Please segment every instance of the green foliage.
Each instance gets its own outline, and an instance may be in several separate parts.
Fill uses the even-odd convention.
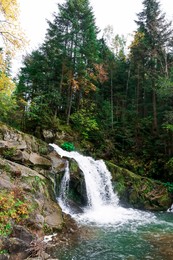
[[[75,149],[74,144],[69,142],[64,142],[61,146],[61,148],[67,151],[74,151]]]
[[[39,176],[35,176],[35,182],[36,184],[45,185],[44,179],[43,181]]]
[[[10,159],[13,155],[14,157],[16,150],[14,147],[12,148],[5,149],[2,153],[3,155],[6,159]]]
[[[173,85],[173,59],[171,51],[172,45],[172,31],[170,24],[166,22],[164,14],[161,13],[159,1],[155,0],[143,0],[143,7],[136,20],[138,27],[131,45],[129,53],[126,57],[124,36],[114,36],[108,28],[104,38],[97,40],[98,30],[96,26],[93,12],[88,0],[66,0],[62,5],[60,4],[52,22],[48,22],[48,28],[45,41],[39,48],[25,57],[17,82],[17,89],[14,97],[5,92],[0,91],[0,119],[23,130],[42,138],[43,129],[52,130],[59,133],[64,132],[76,140],[76,136],[80,137],[79,143],[85,151],[96,153],[101,157],[108,159],[141,175],[150,177],[164,181],[171,181],[173,177],[171,160],[167,162],[173,155],[173,113],[172,109]],[[12,150],[4,152],[4,157],[9,159],[14,154]],[[65,150],[73,150],[70,144],[63,145]],[[40,147],[40,154],[46,154],[46,148]],[[9,89],[8,84],[3,85]]]
[[[42,155],[46,155],[48,153],[48,149],[47,146],[40,146],[39,149],[39,153]]]
[[[168,191],[172,193],[173,193],[173,183],[169,182],[165,182],[167,183],[163,183],[166,188],[167,186]]]
[[[5,249],[1,250],[0,251],[0,255],[5,254],[7,254],[9,252]]]
[[[84,139],[89,139],[93,132],[97,132],[99,129],[98,124],[96,120],[93,115],[89,113],[86,109],[81,109],[81,110],[77,112],[72,114],[71,117],[72,122],[74,123],[76,128],[80,129],[80,133],[81,132]]]
[[[34,180],[32,183],[33,188],[33,192],[35,192],[39,190],[42,192],[45,190],[46,193],[46,190],[44,189],[46,184],[45,185],[45,180],[38,176],[36,176],[35,175]]]
[[[52,232],[52,231],[51,227],[46,224],[45,223],[43,227],[44,233],[45,234],[51,234]]]
[[[172,169],[173,169],[173,156],[167,163],[166,165]]]
[[[94,65],[98,62],[98,50],[97,29],[94,16],[88,0],[78,1],[80,0],[74,0],[70,1],[65,1],[63,5],[58,5],[59,9],[59,12],[54,14],[54,22],[48,22],[49,25],[45,41],[39,49],[26,56],[24,60],[24,65],[20,72],[19,81],[17,88],[17,95],[30,102],[30,106],[27,112],[28,125],[30,122],[34,129],[37,125],[43,126],[45,121],[47,122],[49,118],[55,116],[56,117],[65,119],[68,124],[72,108],[78,105],[83,94],[83,93],[87,94],[91,91],[96,88],[90,72],[94,69]],[[49,124],[46,126],[51,126],[51,119]]]
[[[13,119],[15,118],[15,114],[17,111],[17,107],[15,98],[11,95],[10,96],[5,93],[0,92],[0,120],[6,123],[14,124],[13,123]]]
[[[173,132],[173,124],[166,124],[166,123],[162,125],[164,129],[171,130],[169,131]]]
[[[168,170],[168,174],[169,178],[172,177],[173,173],[173,157],[169,159],[167,163],[165,163],[165,169]]]
[[[121,196],[124,192],[125,192],[126,188],[122,179],[122,181],[119,180],[116,184],[115,187],[117,193],[119,193],[117,194]]]
[[[0,165],[1,169],[2,169],[9,173],[11,172],[11,168],[10,168],[9,164],[4,164],[6,165]]]
[[[16,223],[20,223],[24,221],[24,219],[28,218],[28,213],[29,215],[30,209],[28,203],[23,200],[23,196],[20,190],[18,189],[15,190],[10,192],[11,193],[4,191],[0,191],[0,236],[7,236],[12,232],[13,224]]]

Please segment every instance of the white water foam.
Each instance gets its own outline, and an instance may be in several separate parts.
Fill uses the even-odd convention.
[[[171,206],[167,211],[168,212],[169,212],[173,213],[173,203]]]
[[[99,209],[93,211],[92,209],[86,209],[83,214],[76,214],[71,216],[74,218],[80,223],[90,224],[102,226],[116,226],[120,227],[124,225],[125,224],[131,224],[131,223],[135,224],[134,227],[143,224],[147,224],[155,221],[156,219],[155,215],[151,213],[144,212],[139,210],[135,210],[131,208],[126,208],[119,206],[115,207],[111,206],[104,206]]]
[[[70,175],[69,168],[69,163],[67,160],[67,162],[64,175],[61,182],[59,197],[57,199],[60,206],[63,210],[65,213],[70,214],[70,209],[68,204],[67,197],[69,190]]]
[[[111,174],[108,170],[103,160],[95,160],[91,157],[87,157],[82,155],[77,152],[69,152],[65,151],[58,146],[54,144],[50,144],[56,151],[61,157],[73,158],[78,164],[80,168],[84,175],[87,195],[88,199],[88,206],[85,208],[83,213],[78,214],[74,214],[70,212],[70,209],[65,201],[66,195],[67,190],[69,186],[70,175],[67,164],[66,172],[62,181],[61,187],[61,191],[59,199],[59,203],[62,208],[66,213],[71,213],[72,216],[74,218],[80,223],[92,224],[101,225],[113,225],[120,226],[126,223],[136,222],[139,224],[149,223],[155,220],[155,216],[154,214],[130,208],[124,208],[119,205],[119,200],[116,193],[113,190],[111,179]]]

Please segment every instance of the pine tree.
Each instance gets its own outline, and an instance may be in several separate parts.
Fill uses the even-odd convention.
[[[155,0],[143,0],[143,11],[138,14],[138,21],[136,21],[138,27],[134,41],[131,47],[131,51],[132,59],[136,64],[136,86],[137,84],[136,93],[136,102],[137,106],[141,105],[141,98],[145,99],[144,105],[146,105],[146,94],[151,101],[152,105],[153,123],[153,131],[157,134],[158,128],[157,96],[158,82],[159,76],[168,76],[168,65],[167,60],[169,49],[172,45],[172,40],[173,32],[171,27],[171,23],[166,22],[165,14],[162,13],[160,9],[160,5],[159,1]],[[143,107],[143,112],[145,115],[149,112]],[[139,114],[139,108],[137,108],[138,112]],[[150,108],[148,105],[148,111]]]
[[[41,47],[37,50],[33,52],[25,58],[23,68],[21,69],[20,78],[18,86],[19,93],[20,89],[26,93],[25,98],[29,99],[31,106],[33,103],[36,108],[32,114],[36,117],[36,113],[46,107],[49,108],[50,117],[64,119],[65,118],[68,125],[72,113],[75,113],[85,105],[90,106],[90,101],[92,104],[90,93],[94,93],[96,89],[97,78],[98,68],[99,57],[98,52],[97,28],[95,24],[95,19],[88,0],[67,0],[64,4],[58,5],[59,9],[58,13],[54,14],[54,18],[53,22],[48,22],[49,28],[48,28],[45,40]],[[44,108],[39,107],[44,101]],[[88,102],[82,102],[85,98]]]
[[[59,56],[61,60],[61,76],[59,84],[60,91],[63,95],[63,91],[65,91],[67,97],[66,104],[67,123],[69,123],[71,113],[73,104],[79,108],[83,97],[90,89],[93,90],[93,84],[91,84],[91,80],[90,73],[94,69],[94,65],[98,59],[98,49],[97,34],[98,30],[95,24],[95,19],[91,8],[88,0],[68,0],[63,4],[59,6],[59,14],[55,15],[54,21],[49,23],[49,27],[46,39],[46,45],[48,44],[59,52]]]

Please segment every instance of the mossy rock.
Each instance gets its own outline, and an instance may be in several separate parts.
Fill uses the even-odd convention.
[[[87,202],[86,189],[85,183],[84,176],[78,165],[76,161],[72,159],[69,164],[71,179],[70,177],[69,191],[68,198],[73,201],[80,206],[86,205]]]
[[[112,164],[114,163],[107,162],[107,165],[112,174],[112,178],[114,185],[115,189],[119,196],[121,201],[124,203],[128,203],[136,208],[157,211],[166,210],[172,205],[171,199],[171,195],[170,193],[163,183],[148,178],[142,177],[130,171]]]

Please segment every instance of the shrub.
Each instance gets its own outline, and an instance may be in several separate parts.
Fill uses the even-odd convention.
[[[81,110],[77,112],[72,114],[70,118],[71,118],[72,121],[82,135],[85,140],[91,139],[90,138],[93,134],[98,133],[99,129],[98,124],[92,112],[90,113],[85,109],[81,109]]]
[[[165,185],[163,186],[167,187],[168,191],[172,193],[173,193],[173,183],[167,182],[163,184]]]
[[[30,211],[30,209],[27,203],[18,198],[17,195],[16,191],[12,191],[9,193],[5,191],[1,191],[0,194],[0,236],[5,236],[9,235],[12,231],[12,228],[13,224],[21,223],[23,220],[27,218]]]
[[[74,151],[75,149],[74,144],[69,142],[64,142],[61,146],[61,148],[67,151]]]
[[[14,156],[16,152],[16,148],[12,147],[14,148],[9,148],[3,151],[3,153],[2,153],[5,158],[8,159],[12,159],[10,158]]]

